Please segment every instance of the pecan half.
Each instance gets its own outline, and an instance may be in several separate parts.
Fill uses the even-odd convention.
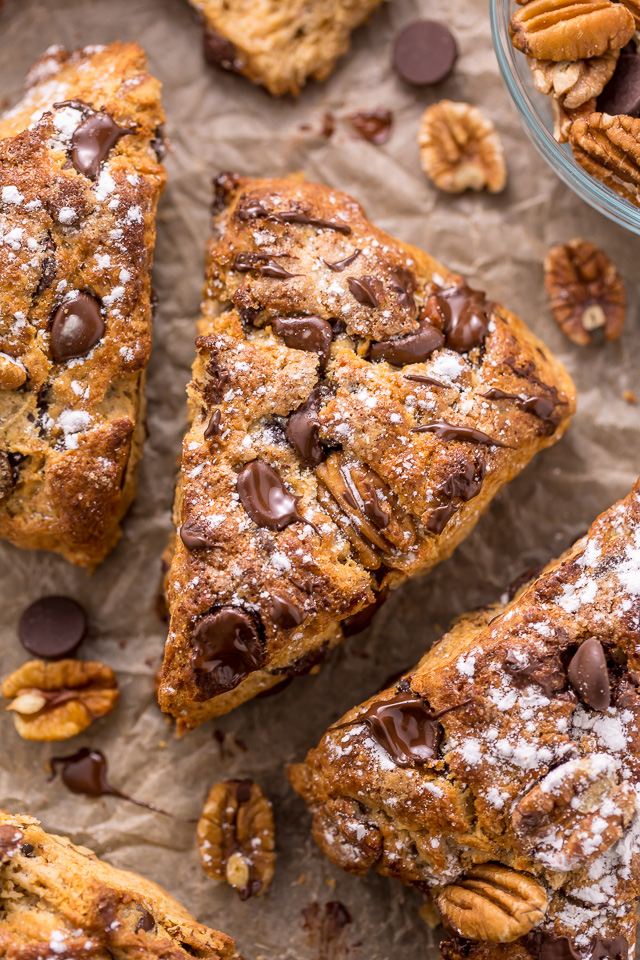
[[[560,62],[530,58],[530,65],[535,86],[542,93],[561,99],[564,107],[571,110],[581,106],[591,99],[598,97],[613,75],[620,55],[619,49],[613,49],[605,52],[602,56],[576,61],[565,60]]]
[[[545,285],[550,298],[553,315],[566,336],[575,343],[585,345],[591,342],[591,331],[602,327],[608,340],[618,339],[623,330],[626,316],[626,293],[624,284],[615,266],[603,251],[591,243],[578,239],[572,239],[568,244],[555,246],[548,253],[544,263]]]
[[[197,829],[198,842],[203,869],[212,878],[225,881],[237,891],[241,899],[264,893],[273,878],[275,855],[274,851],[275,839],[272,806],[257,783],[251,780],[227,780],[214,785],[207,798]]]
[[[522,797],[511,813],[511,823],[520,849],[552,870],[567,871],[585,865],[608,850],[621,836],[635,809],[635,792],[629,784],[619,779],[618,764],[613,757],[605,754],[595,754],[589,757],[569,761],[554,769]]]
[[[380,831],[376,826],[363,819],[363,809],[357,801],[344,798],[328,799],[314,813],[312,833],[317,844],[329,859],[343,870],[358,875],[365,875],[369,869],[381,856],[383,846]]]
[[[496,863],[488,863],[473,867],[463,878],[443,888],[436,898],[436,903],[447,926],[463,938],[501,943],[511,942],[526,934],[544,918],[548,905],[547,896],[542,886],[531,877]]]
[[[517,49],[538,59],[558,61],[568,60],[575,61],[601,56],[608,50],[622,48],[631,38],[635,29],[635,22],[632,15],[624,5],[606,0],[530,0],[511,20],[509,29],[513,44]]]
[[[68,739],[87,729],[94,720],[107,714],[113,709],[119,697],[116,676],[110,667],[97,662],[64,659],[52,663],[36,660],[28,661],[4,680],[1,689],[2,695],[12,701],[7,708],[14,716],[15,727],[20,736],[27,740],[52,741]]]
[[[505,188],[507,175],[505,158],[503,146],[492,121],[477,108],[466,103],[443,100],[427,108],[422,117],[418,138],[420,150],[420,164],[425,173],[439,189],[451,193],[460,193],[468,189],[479,190],[486,188],[494,194]]]
[[[617,193],[640,207],[640,120],[627,116],[612,116],[597,112],[585,118],[578,118],[573,122],[569,131],[569,141],[576,161],[590,174],[600,180]]]
[[[348,537],[361,563],[368,569],[377,569],[380,565],[382,556],[395,549],[404,552],[416,543],[415,529],[410,517],[401,515],[397,500],[388,486],[375,472],[360,462],[347,457],[344,453],[334,453],[315,470],[320,481],[317,499]]]
[[[636,24],[636,28],[640,30],[640,0],[620,0],[624,5],[631,13],[634,18]]]

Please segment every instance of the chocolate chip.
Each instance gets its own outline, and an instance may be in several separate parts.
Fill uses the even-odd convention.
[[[377,611],[381,608],[388,598],[388,589],[384,588],[376,593],[374,601],[355,614],[349,615],[340,622],[344,637],[350,637],[358,634],[366,629],[371,623]]]
[[[271,322],[275,333],[282,337],[287,347],[318,353],[322,369],[328,360],[333,334],[331,323],[319,317],[310,317],[276,317]]]
[[[361,138],[378,145],[385,143],[390,138],[393,122],[392,112],[386,109],[380,108],[375,110],[354,112],[348,116],[349,121]]]
[[[422,320],[419,325],[419,329],[414,333],[403,337],[371,344],[369,359],[373,361],[386,361],[391,364],[398,367],[413,363],[423,362],[436,350],[443,346],[445,338],[441,331],[427,320]]]
[[[114,145],[122,137],[136,131],[119,126],[107,112],[94,110],[90,105],[81,101],[73,100],[54,104],[55,108],[69,106],[82,111],[84,118],[74,132],[71,142],[71,160],[76,170],[94,181],[98,175],[102,163]]]
[[[156,928],[156,924],[154,918],[145,908],[141,908],[141,913],[136,926],[136,933],[141,932],[139,931],[149,932]]]
[[[372,736],[391,757],[398,767],[420,766],[435,758],[443,735],[443,728],[434,719],[425,701],[411,692],[398,694],[388,700],[374,701],[365,713],[357,717],[351,724],[366,724],[369,728]]]
[[[224,606],[206,616],[197,624],[193,636],[193,651],[191,662],[198,689],[197,700],[206,700],[220,693],[233,689],[252,672],[261,668],[265,657],[263,646],[258,629],[252,617],[240,607]]]
[[[51,330],[51,350],[54,361],[61,362],[86,355],[101,339],[105,331],[105,324],[102,316],[100,300],[84,292],[74,291],[70,298],[66,299],[54,312]]]
[[[238,476],[237,488],[241,503],[247,514],[258,526],[280,531],[290,524],[297,521],[308,522],[300,514],[297,506],[301,497],[290,494],[279,475],[270,465],[260,460],[254,460],[243,467]]]
[[[623,52],[619,59],[613,76],[602,92],[597,103],[597,110],[612,116],[623,115],[640,118],[640,58],[635,52],[628,54]]]
[[[87,631],[87,622],[84,610],[75,600],[62,596],[45,596],[34,602],[23,612],[18,625],[18,635],[24,647],[35,656],[55,660],[72,656],[84,639]]]
[[[444,420],[440,420],[414,428],[410,431],[416,433],[432,432],[444,441],[450,441],[455,440],[468,441],[510,449],[513,449],[502,442],[495,439],[485,433],[474,428],[463,426],[454,425]]]
[[[25,843],[21,845],[20,851],[23,855],[29,858],[33,858],[35,854],[35,848],[31,843]]]
[[[307,401],[299,407],[289,416],[289,420],[286,430],[286,437],[293,447],[304,465],[312,467],[317,466],[325,459],[325,451],[319,440],[319,418],[320,388],[315,388],[311,393]]]
[[[204,433],[204,439],[210,440],[218,437],[221,433],[221,411],[217,409],[212,413]]]
[[[546,433],[552,433],[559,424],[561,417],[556,411],[557,398],[538,396],[528,396],[524,394],[511,394],[496,388],[492,388],[481,395],[490,400],[510,399],[515,401],[515,405],[524,412],[528,413],[540,420],[544,427]]]
[[[596,638],[591,637],[581,643],[569,664],[568,671],[568,677],[571,684],[582,700],[591,708],[598,711],[607,710],[611,702],[611,696],[609,676],[606,659],[602,645]]]
[[[181,525],[180,532],[181,539],[185,546],[189,550],[193,550],[209,548],[215,545],[215,541],[203,530],[200,522],[195,518],[189,518]]]
[[[369,276],[363,276],[359,278],[351,277],[347,280],[350,292],[357,301],[365,306],[369,306],[374,308],[378,306],[378,299],[372,284],[374,278]]]
[[[483,342],[488,330],[487,308],[485,294],[481,291],[471,289],[465,283],[458,287],[440,291],[437,296],[438,306],[444,318],[444,330],[446,341],[446,346],[458,352],[464,353]]]
[[[451,72],[458,55],[456,41],[450,30],[444,24],[429,20],[421,20],[410,23],[401,31],[396,40],[393,53],[393,65],[398,74],[406,81],[415,85],[427,85],[434,84],[444,79]]]
[[[354,253],[340,261],[334,262],[324,261],[325,265],[334,272],[342,272],[348,266],[355,261],[362,251],[357,248]]]
[[[275,591],[271,593],[269,610],[269,614],[274,623],[283,630],[289,630],[301,624],[304,618],[304,614],[298,606],[291,598],[282,592]]]
[[[206,61],[211,65],[232,73],[240,73],[245,65],[244,60],[238,55],[233,43],[212,28],[207,26],[203,34],[203,50]]]

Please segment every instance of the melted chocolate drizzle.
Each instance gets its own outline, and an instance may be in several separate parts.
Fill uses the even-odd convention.
[[[101,165],[112,148],[121,137],[138,132],[134,129],[120,127],[105,111],[95,111],[90,105],[78,100],[72,100],[53,104],[55,109],[67,106],[82,111],[83,119],[74,132],[71,142],[71,161],[78,172],[93,180],[97,178]]]
[[[372,283],[375,278],[368,276],[362,276],[358,278],[354,277],[349,277],[347,281],[349,289],[352,295],[360,304],[374,308],[378,307],[379,303],[377,296]]]
[[[255,219],[267,219],[273,222],[292,224],[308,225],[323,229],[331,229],[346,235],[351,234],[351,228],[348,224],[336,221],[331,221],[311,216],[299,211],[291,211],[271,212],[266,209],[263,204],[255,200],[249,200],[236,210],[238,218],[245,221]]]
[[[539,419],[550,434],[556,428],[561,418],[555,411],[557,402],[554,398],[537,395],[530,397],[525,394],[511,394],[496,388],[492,388],[482,395],[487,399],[492,400],[513,399],[517,407],[523,411],[532,415]]]
[[[226,606],[217,609],[200,620],[194,631],[191,663],[198,692],[195,699],[201,701],[233,689],[252,672],[261,668],[265,658],[264,648],[256,623],[246,611],[236,606]]]
[[[350,264],[354,262],[361,253],[361,249],[356,249],[354,253],[340,261],[334,262],[324,261],[325,265],[334,272],[343,272]]]
[[[287,595],[282,592],[276,591],[272,591],[270,599],[269,614],[274,623],[280,628],[284,630],[289,630],[301,624],[304,618],[303,612],[297,604]]]
[[[386,587],[380,590],[376,593],[374,601],[355,614],[350,615],[344,618],[340,623],[345,638],[353,636],[358,634],[365,630],[372,622],[376,613],[384,604],[388,598],[389,592]]]
[[[448,388],[447,385],[430,376],[413,374],[405,374],[403,378],[407,380],[421,384],[434,386],[444,388]]]
[[[454,425],[444,420],[439,420],[431,423],[417,427],[411,429],[411,432],[418,433],[430,432],[435,434],[441,439],[445,441],[458,440],[469,441],[481,444],[500,447],[510,449],[514,448],[491,437],[485,433],[474,428],[464,426]]]
[[[60,765],[62,781],[70,792],[96,798],[104,796],[111,796],[126,800],[140,806],[166,816],[172,816],[170,813],[152,804],[138,800],[113,787],[107,779],[107,759],[101,751],[83,747],[75,754],[62,757],[52,757],[50,763],[52,771],[52,778],[56,776]]]
[[[486,466],[483,459],[475,459],[468,462],[445,480],[434,492],[446,502],[435,508],[426,524],[426,529],[435,534],[439,535],[458,508],[455,501],[468,502],[480,493],[486,472]]]
[[[271,255],[245,252],[241,252],[236,255],[234,262],[234,269],[240,272],[246,273],[253,270],[261,276],[277,279],[286,279],[295,277],[300,275],[291,273],[276,261],[276,257],[291,256],[287,254]]]
[[[222,432],[221,423],[221,411],[217,409],[212,412],[212,413],[204,433],[204,439],[211,440],[219,437]]]

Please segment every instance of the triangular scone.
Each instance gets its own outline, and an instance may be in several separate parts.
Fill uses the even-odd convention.
[[[166,585],[171,620],[159,696],[161,706],[187,728],[226,711],[285,678],[310,670],[346,634],[362,624],[353,617],[366,608],[369,616],[391,587],[436,565],[467,535],[494,495],[539,451],[560,438],[574,409],[574,386],[563,367],[517,318],[417,249],[397,241],[372,225],[353,198],[327,187],[297,180],[249,180],[230,175],[219,178],[215,202],[217,239],[211,244],[203,313],[189,394],[192,423],[184,441],[175,519],[180,531]]]
[[[54,550],[73,563],[91,568],[103,559],[119,538],[119,522],[133,499],[137,464],[144,436],[144,378],[150,350],[152,320],[150,274],[155,238],[155,211],[166,176],[153,148],[163,119],[159,82],[147,73],[144,54],[137,45],[116,43],[106,47],[89,47],[71,54],[52,47],[33,68],[24,100],[0,119],[0,536],[21,547]]]
[[[336,60],[348,51],[352,31],[364,22],[384,0],[306,0],[262,0],[258,3],[241,0],[188,0],[202,15],[204,27],[204,53],[209,62],[230,72],[242,74],[255,83],[263,85],[273,95],[298,94],[308,79],[319,81],[326,79],[333,70]]]
[[[135,874],[118,869],[98,859],[92,851],[72,844],[67,838],[46,833],[35,818],[0,813],[0,955],[11,960],[38,960],[42,958],[86,958],[90,960],[187,960],[193,956],[210,960],[232,960],[236,955],[234,941],[226,935],[198,923],[185,908],[158,885]]]
[[[365,874],[370,867],[434,895],[450,937],[440,949],[447,960],[626,960],[634,955],[637,898],[640,885],[640,480],[630,495],[599,517],[586,535],[510,601],[463,617],[400,682],[351,711],[329,729],[304,763],[288,768],[292,784],[314,811],[313,832],[318,845],[333,862],[352,873]]]

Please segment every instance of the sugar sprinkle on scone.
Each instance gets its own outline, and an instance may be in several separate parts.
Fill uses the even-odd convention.
[[[144,375],[150,352],[152,323],[150,273],[155,237],[155,208],[166,176],[153,148],[163,119],[159,83],[147,71],[144,53],[137,44],[115,44],[69,52],[53,46],[30,71],[25,98],[0,119],[0,536],[23,548],[54,550],[75,564],[93,568],[112,549],[119,536],[119,522],[134,497],[136,469],[144,436]]]
[[[231,960],[237,956],[233,940],[224,934],[198,923],[184,907],[156,884],[138,875],[118,869],[101,860],[89,849],[75,845],[67,838],[46,833],[35,818],[0,812],[0,956],[19,960],[37,960],[54,957],[105,960],[116,957],[120,960],[186,960],[195,956],[208,960]]]
[[[333,70],[336,60],[348,51],[352,31],[363,23],[383,0],[303,0],[261,0],[257,3],[246,0],[188,0],[202,15],[204,27],[204,54],[211,64],[233,73],[243,74],[253,82],[264,86],[273,95],[298,94],[309,78],[318,81],[326,79]]]
[[[433,895],[449,937],[441,946],[442,958],[455,960],[626,960],[634,955],[637,898],[640,892],[640,480],[628,497],[600,516],[584,538],[518,592],[506,606],[495,605],[465,616],[425,655],[415,670],[335,723],[302,763],[289,767],[291,783],[313,810],[313,835],[326,856],[345,870],[362,875],[372,868]]]
[[[161,708],[177,717],[181,730],[228,710],[288,677],[309,671],[361,620],[365,607],[373,611],[393,586],[436,565],[467,535],[496,492],[540,450],[558,440],[574,411],[574,387],[564,369],[518,319],[425,254],[374,228],[355,199],[327,187],[294,179],[256,181],[225,174],[216,181],[216,237],[212,243],[189,400],[192,423],[184,441],[174,520],[180,531],[166,585],[171,620],[159,693]]]

